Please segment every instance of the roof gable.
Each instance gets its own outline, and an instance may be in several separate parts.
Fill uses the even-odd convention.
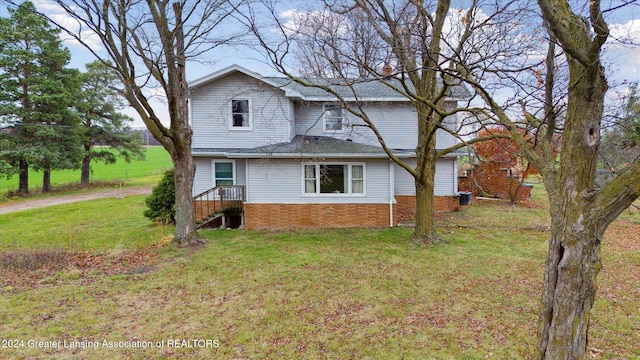
[[[268,79],[256,72],[251,71],[239,65],[236,64],[229,66],[202,77],[189,82],[189,88],[191,89],[196,88],[211,82],[215,81],[233,73],[238,72],[256,79],[259,80],[264,81],[275,87],[280,87],[280,85],[276,83],[270,83],[264,79]]]
[[[377,79],[356,79],[322,78],[309,78],[301,80],[328,87],[346,101],[400,101],[405,102],[410,101],[405,97],[392,88],[402,89],[402,85],[399,80],[393,78],[381,80]],[[287,77],[266,77],[238,65],[232,65],[205,76],[189,82],[189,88],[193,89],[224,77],[235,72],[238,72],[251,77],[284,91],[286,97],[297,98],[306,101],[337,101],[336,96],[321,88],[302,85]],[[470,97],[468,90],[463,86],[453,86],[450,92],[450,99],[465,99]]]

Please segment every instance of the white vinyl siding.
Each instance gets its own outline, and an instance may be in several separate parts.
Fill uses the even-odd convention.
[[[268,159],[264,160],[250,160],[249,172],[250,186],[248,190],[251,203],[278,203],[282,204],[321,203],[389,203],[389,163],[387,159],[361,161],[357,159],[326,159],[322,164],[364,164],[363,171],[363,181],[366,176],[363,193],[356,195],[341,194],[318,194],[308,195],[304,193],[306,175],[304,171],[304,165],[310,163],[304,163],[297,159]],[[354,186],[353,181],[357,181],[352,175],[352,187]]]
[[[391,102],[387,103],[373,103],[364,105],[363,109],[367,115],[374,123],[390,148],[397,149],[414,149],[417,145],[417,114],[414,107],[408,103],[398,102]],[[362,120],[343,110],[344,124],[348,124],[342,132],[329,132],[325,131],[323,104],[303,102],[296,105],[296,133],[314,136],[330,136],[340,139],[350,139],[356,142],[377,146],[381,146],[373,132],[367,127],[357,125],[365,125]],[[450,134],[442,130],[436,130],[436,147],[440,149],[456,144],[458,140]],[[445,126],[452,129],[457,127],[457,116],[452,116],[445,120]]]
[[[289,141],[292,136],[291,131],[293,117],[289,114],[290,100],[285,97],[283,91],[273,87],[258,80],[240,73],[233,73],[207,84],[191,89],[190,97],[191,111],[191,121],[193,132],[193,148],[249,148]],[[234,100],[250,99],[250,131],[241,131],[231,126],[232,108],[232,102]]]
[[[436,163],[435,185],[434,194],[436,196],[452,196],[457,194],[457,177],[456,173],[457,161],[453,158],[445,158],[441,159],[438,159]],[[394,183],[394,187],[395,195],[406,195],[415,196],[415,181],[413,176],[403,168],[395,164],[394,172],[395,176]],[[416,159],[410,159],[406,161],[414,168],[416,164]]]
[[[224,159],[213,159],[209,157],[195,157],[194,160],[196,164],[196,171],[194,179],[194,183],[193,194],[195,195],[208,190],[215,186],[215,179],[214,164],[217,162],[228,162],[233,161],[234,163],[233,167],[234,173],[233,177],[235,185],[246,185],[245,159],[239,159],[234,160]]]
[[[212,187],[212,162],[210,158],[196,157],[194,159],[196,166],[196,171],[194,179],[193,194],[195,195],[204,192]]]
[[[289,131],[288,138],[289,141],[293,139],[294,138],[296,134],[295,119],[296,118],[295,113],[295,101],[289,98],[288,105],[287,113],[288,127],[289,125],[288,130]]]

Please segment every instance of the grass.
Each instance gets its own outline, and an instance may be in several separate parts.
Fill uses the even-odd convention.
[[[106,164],[98,162],[92,163],[91,182],[108,182],[121,181],[125,182],[129,185],[155,185],[159,180],[164,171],[172,168],[172,163],[168,153],[161,146],[151,146],[146,148],[146,160],[135,160],[128,163],[121,158],[114,164]],[[60,170],[51,172],[51,180],[52,186],[62,186],[80,182],[80,170]],[[0,177],[0,193],[4,193],[17,190],[18,186],[18,175],[8,178]],[[29,175],[29,189],[36,192],[42,187],[42,172],[30,170]]]
[[[64,206],[45,207],[38,209],[0,215],[0,251],[4,249],[40,249],[44,248],[61,249],[76,251],[103,251],[116,248],[137,249],[148,247],[156,242],[161,238],[171,233],[171,228],[152,225],[142,214],[146,208],[144,200],[147,196],[135,196],[124,198],[108,198]]]
[[[0,338],[60,342],[100,342],[99,347],[49,349],[26,346],[12,349],[0,348],[0,358],[171,358],[175,357],[237,359],[321,358],[344,359],[486,359],[525,359],[534,357],[536,322],[549,232],[546,210],[538,208],[513,207],[499,202],[479,202],[464,211],[438,216],[438,230],[445,241],[430,247],[418,247],[407,241],[411,229],[263,232],[232,230],[208,230],[201,234],[211,240],[201,249],[178,249],[166,244],[172,228],[152,225],[141,214],[141,196],[51,207],[45,212],[27,212],[0,216],[1,240],[0,254],[26,253],[46,247],[73,253],[90,251],[92,256],[40,276],[39,280],[23,286],[19,277],[3,275],[0,290]],[[640,358],[640,316],[637,305],[640,299],[640,228],[636,218],[620,220],[613,224],[603,240],[603,269],[591,322],[590,356],[603,359]],[[143,341],[153,343],[153,348],[103,348],[102,341]],[[204,340],[192,348],[169,346],[169,340]],[[143,266],[127,266],[139,253],[153,254]],[[108,266],[84,266],[84,262],[102,257]],[[27,226],[35,216],[40,226]],[[29,275],[42,271],[29,268]]]

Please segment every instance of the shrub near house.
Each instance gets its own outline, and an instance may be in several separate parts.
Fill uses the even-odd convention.
[[[166,224],[171,224],[175,223],[175,197],[174,174],[174,170],[168,170],[164,175],[160,182],[153,188],[152,193],[145,201],[148,208],[144,211],[144,216],[154,221]]]

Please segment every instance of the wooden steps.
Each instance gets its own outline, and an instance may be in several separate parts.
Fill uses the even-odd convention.
[[[246,199],[245,194],[245,187],[241,185],[225,185],[215,187],[194,196],[194,214],[196,221],[196,228],[200,228],[209,223],[229,213],[243,215],[243,205]]]

